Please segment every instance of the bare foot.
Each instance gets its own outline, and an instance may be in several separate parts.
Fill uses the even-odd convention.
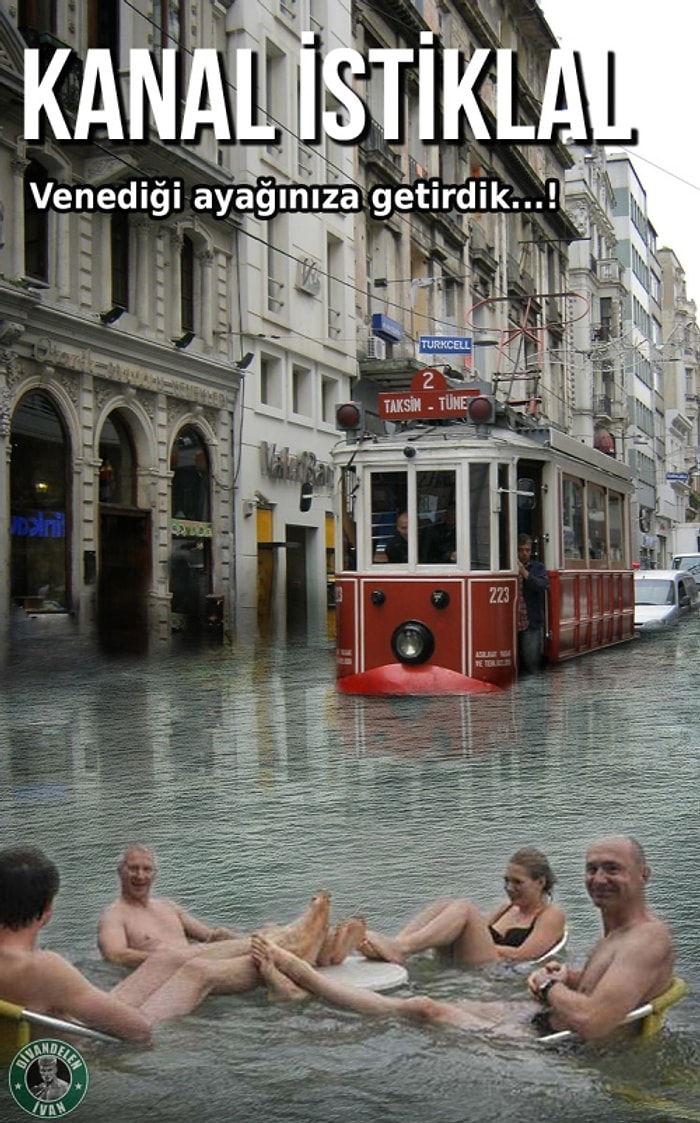
[[[359,943],[358,948],[362,955],[369,959],[403,964],[407,957],[398,940],[372,931],[368,931],[365,938]]]
[[[296,924],[290,926],[273,939],[275,943],[292,951],[301,958],[312,964],[316,961],[327,934],[330,908],[330,892],[322,890],[315,895],[307,912]]]
[[[253,934],[251,941],[251,954],[260,975],[266,984],[268,998],[280,1000],[297,1000],[309,998],[309,994],[280,971],[272,960],[270,946],[261,934]]]
[[[334,936],[327,953],[327,965],[337,965],[342,963],[350,952],[358,948],[366,936],[366,925],[363,917],[355,916],[346,919],[338,924],[335,929]]]

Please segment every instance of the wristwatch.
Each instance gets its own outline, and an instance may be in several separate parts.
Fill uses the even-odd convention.
[[[556,978],[549,977],[538,989],[538,998],[543,1005],[548,1006],[549,1002],[548,998],[551,988],[560,981]]]

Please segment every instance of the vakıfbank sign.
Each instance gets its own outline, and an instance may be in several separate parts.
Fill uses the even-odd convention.
[[[270,478],[289,481],[295,483],[310,483],[317,489],[327,488],[331,490],[333,486],[334,473],[333,466],[319,460],[313,452],[307,451],[296,454],[291,453],[288,446],[279,447],[262,440],[260,444],[261,468],[262,474]]]

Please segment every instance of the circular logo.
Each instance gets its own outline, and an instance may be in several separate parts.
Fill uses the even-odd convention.
[[[83,1057],[73,1046],[59,1039],[47,1038],[33,1041],[16,1054],[9,1069],[9,1087],[16,1104],[26,1112],[37,1117],[46,1118],[66,1115],[79,1106],[86,1094],[89,1082],[87,1066]]]

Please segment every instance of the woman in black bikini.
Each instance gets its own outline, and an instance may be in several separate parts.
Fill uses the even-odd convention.
[[[369,930],[359,949],[367,958],[403,963],[410,955],[429,949],[435,949],[448,956],[454,964],[476,966],[500,961],[519,962],[534,960],[547,953],[564,935],[566,920],[563,910],[552,903],[551,894],[555,878],[546,856],[534,847],[525,847],[513,854],[507,865],[504,881],[507,900],[486,917],[471,900],[450,898],[438,900],[423,910],[393,938]]]

